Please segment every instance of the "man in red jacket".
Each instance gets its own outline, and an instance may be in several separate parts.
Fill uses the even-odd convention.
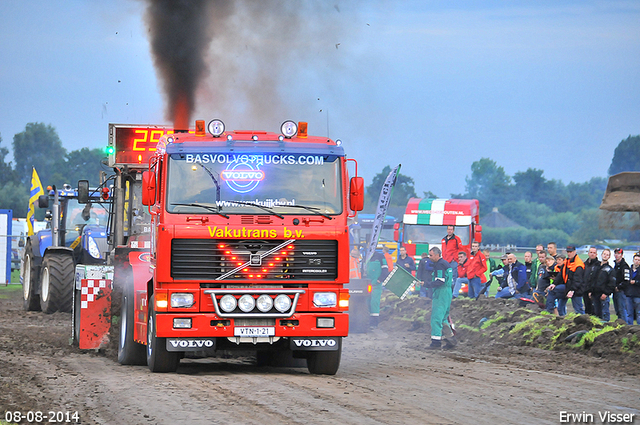
[[[442,253],[442,258],[449,263],[452,269],[453,273],[453,282],[455,283],[458,277],[458,266],[457,257],[459,252],[463,249],[461,240],[458,236],[454,234],[455,226],[447,226],[447,234],[441,241],[442,245],[441,249]]]
[[[471,252],[467,262],[467,278],[469,279],[468,298],[477,298],[480,294],[486,279],[485,273],[487,269],[486,258],[479,249],[479,242],[474,241],[471,246]]]

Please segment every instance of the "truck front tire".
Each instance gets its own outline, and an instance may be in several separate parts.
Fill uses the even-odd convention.
[[[309,351],[307,359],[307,367],[310,373],[312,374],[335,375],[339,369],[341,357],[342,345],[342,341],[340,338],[338,350],[332,351]]]
[[[71,255],[65,254],[50,253],[46,255],[43,261],[40,279],[41,284],[40,305],[43,312],[48,314],[53,313],[59,310],[63,312],[71,312],[72,306],[72,293],[74,286],[74,261]]]
[[[176,352],[168,352],[166,349],[166,338],[161,338],[156,336],[156,313],[154,308],[155,304],[155,299],[153,295],[149,300],[148,307],[147,338],[147,351],[146,349],[147,364],[151,372],[176,372],[180,359],[180,353]]]
[[[25,248],[23,267],[24,267],[23,274],[23,309],[26,311],[40,311],[40,296],[35,293],[36,277],[36,271],[35,269],[31,242],[28,241]]]

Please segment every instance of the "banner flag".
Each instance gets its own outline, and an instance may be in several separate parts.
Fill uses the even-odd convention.
[[[29,201],[29,208],[27,216],[28,235],[34,235],[35,207],[35,203],[40,195],[44,195],[44,191],[41,184],[39,177],[34,167],[33,166],[32,171],[31,185]]]
[[[390,202],[394,186],[395,186],[401,165],[399,163],[388,175],[382,187],[378,201],[378,205],[372,228],[371,239],[367,248],[364,262],[365,266],[369,262],[375,251],[385,219],[387,210]]]

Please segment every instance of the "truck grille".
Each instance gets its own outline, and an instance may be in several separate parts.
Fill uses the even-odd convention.
[[[257,281],[272,279],[281,280],[335,280],[337,276],[337,240],[240,240],[186,239],[173,239],[172,244],[171,273],[173,278],[180,280],[232,280],[239,279]]]

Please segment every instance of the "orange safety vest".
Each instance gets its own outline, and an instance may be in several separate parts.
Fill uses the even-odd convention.
[[[359,259],[355,258],[352,256],[350,256],[350,276],[349,274],[350,279],[360,279],[361,277],[360,267],[360,263]]]
[[[393,261],[392,257],[390,253],[385,253],[384,255],[388,268],[388,269],[390,272],[393,268]]]

